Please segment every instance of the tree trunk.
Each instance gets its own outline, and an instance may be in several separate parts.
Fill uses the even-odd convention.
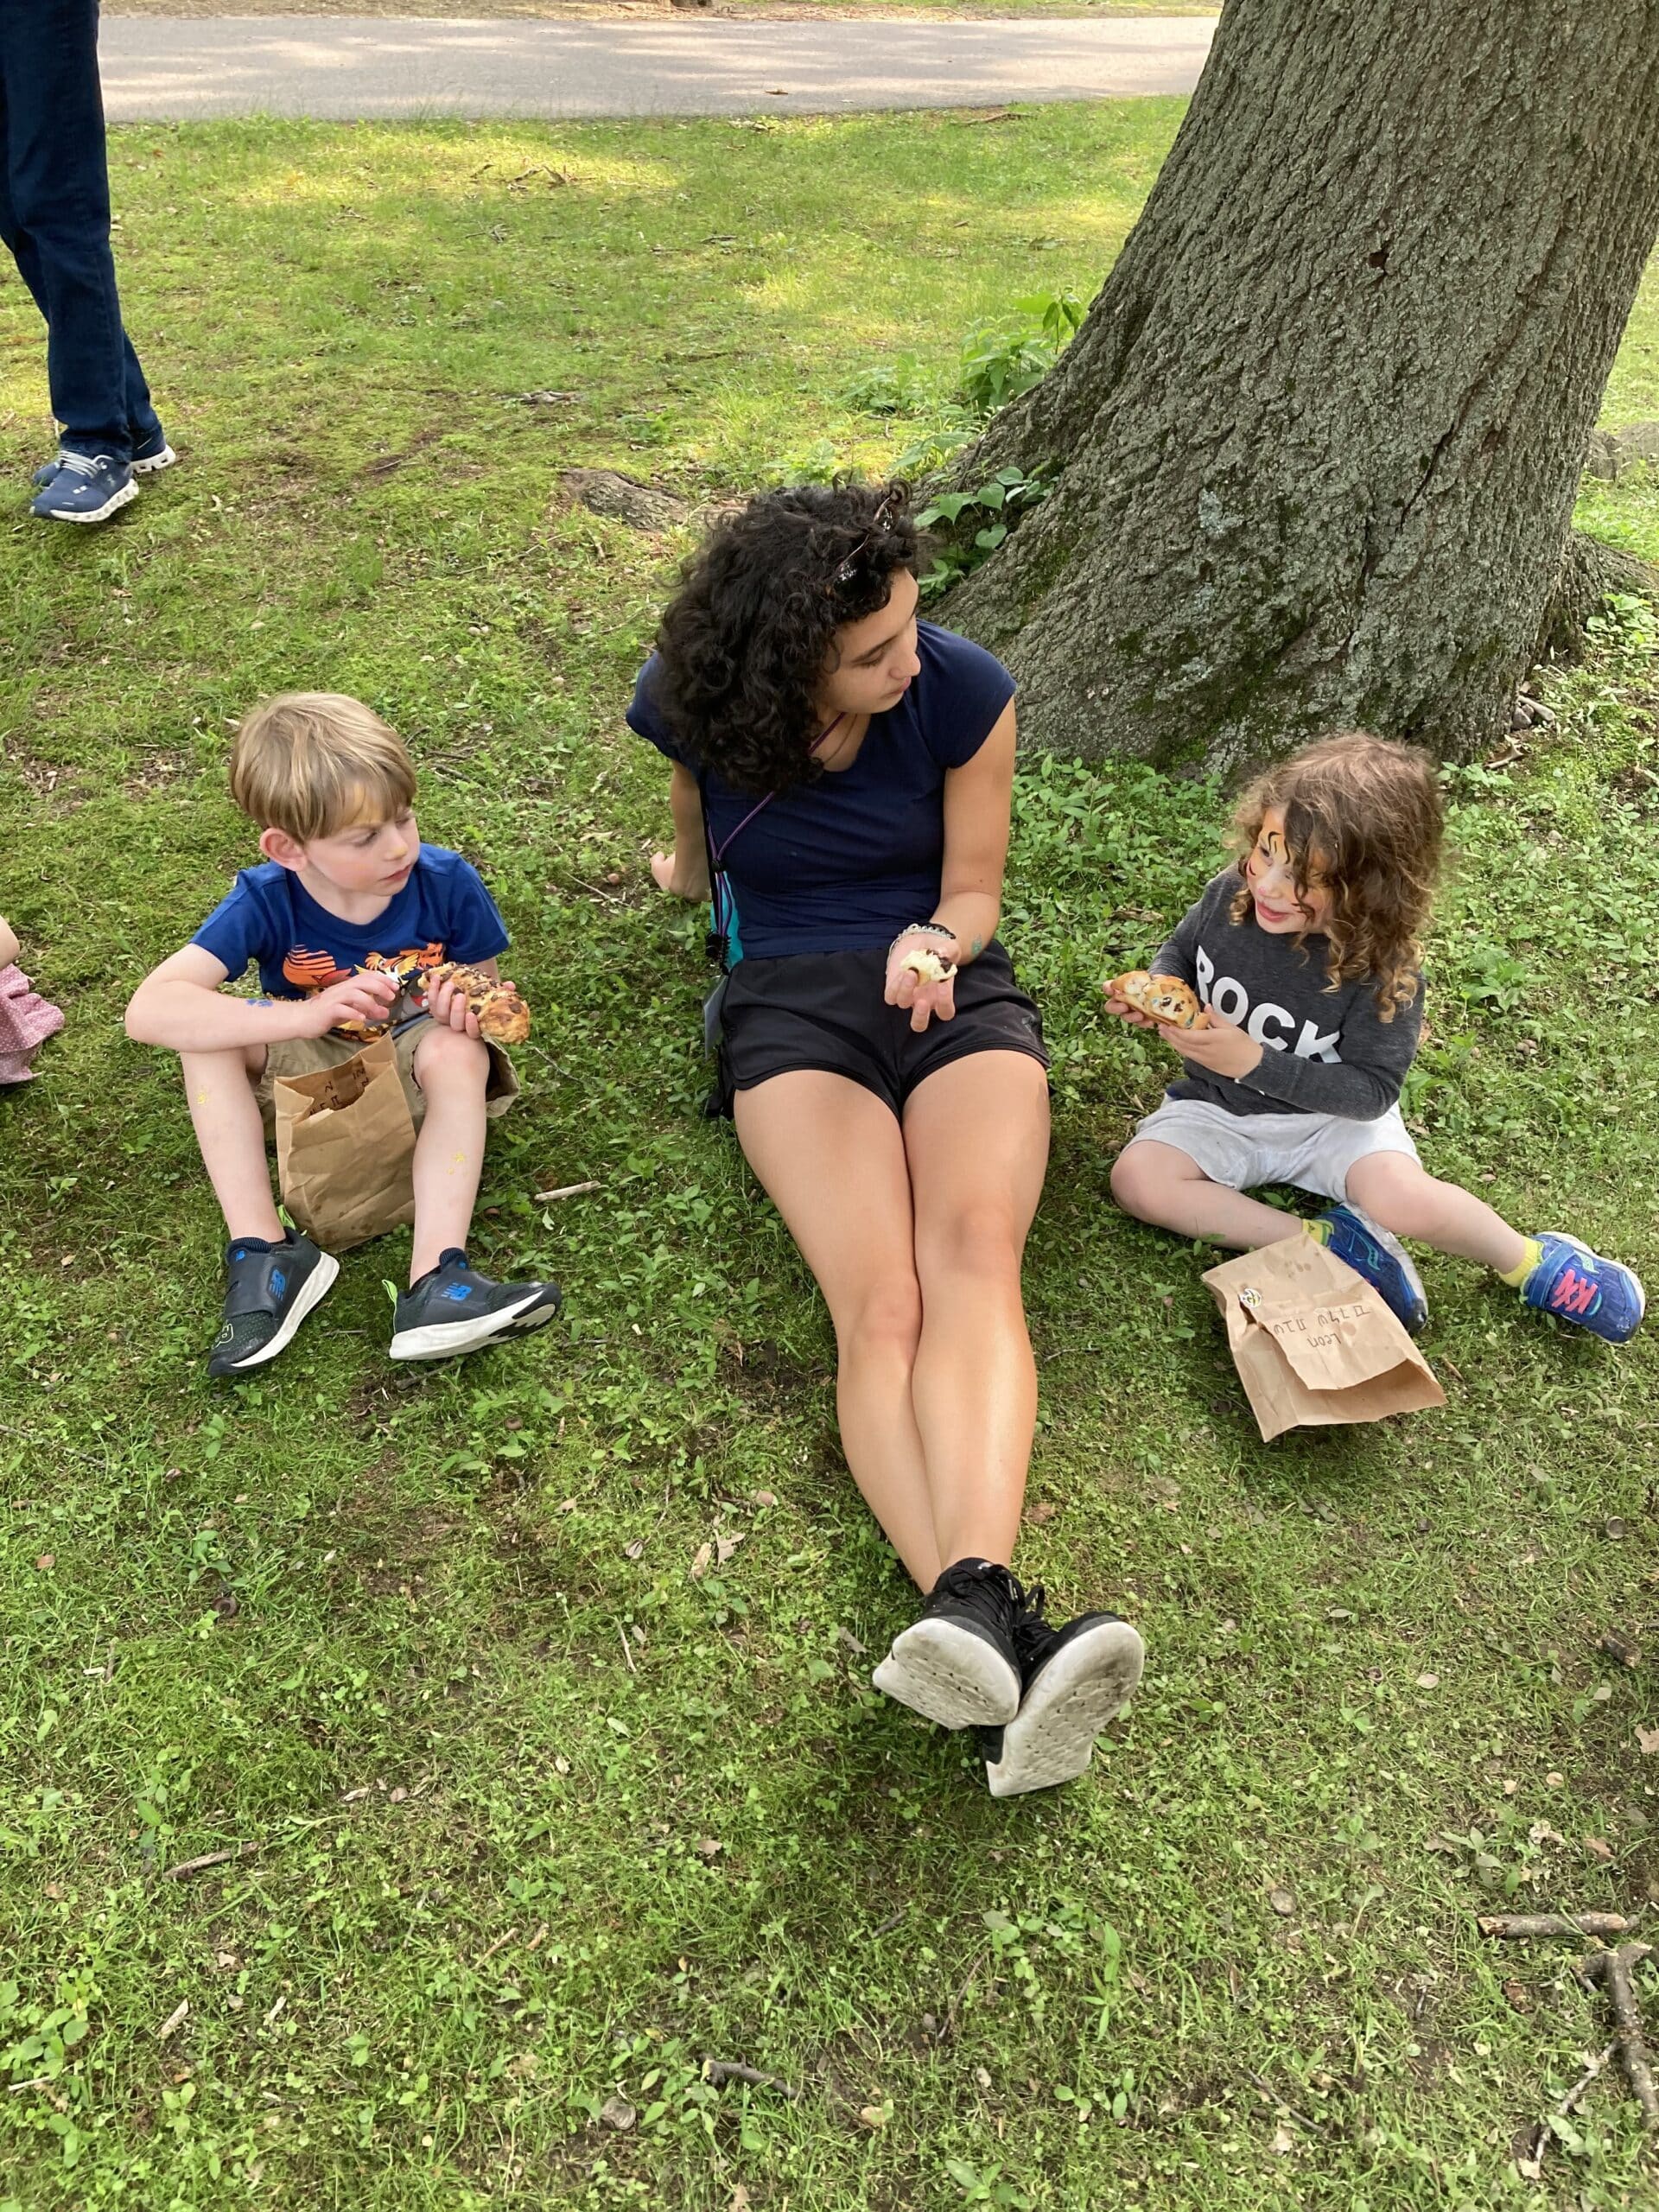
[[[997,416],[953,477],[964,485],[1007,463],[1059,472],[1057,489],[944,603],[945,619],[1003,655],[1020,677],[1026,730],[1046,748],[1235,772],[1333,727],[1363,725],[1463,757],[1504,731],[1558,575],[1586,441],[1659,219],[1659,0],[1228,0],[1203,80],[1146,207],[1077,337],[1043,384]]]

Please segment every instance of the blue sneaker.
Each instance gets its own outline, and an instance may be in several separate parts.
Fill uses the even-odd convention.
[[[132,457],[132,466],[135,474],[142,475],[158,473],[174,465],[179,458],[168,443],[163,430],[158,423],[156,429],[147,438],[135,444]]]
[[[158,426],[156,431],[135,447],[131,464],[135,475],[157,473],[175,464],[178,457],[167,441],[164,431]],[[63,465],[66,454],[61,450],[34,472],[31,480],[37,490],[43,489],[52,482]]]
[[[306,1316],[326,1297],[337,1278],[340,1262],[299,1232],[291,1230],[282,1243],[245,1237],[233,1241],[227,1250],[227,1280],[221,1326],[208,1359],[207,1372],[213,1378],[235,1376],[271,1361],[285,1349]]]
[[[1522,1284],[1521,1294],[1526,1305],[1579,1325],[1611,1344],[1624,1344],[1634,1335],[1643,1317],[1646,1299],[1641,1281],[1629,1268],[1599,1256],[1577,1239],[1558,1232],[1539,1232],[1543,1255]]]
[[[137,497],[138,488],[131,465],[105,455],[86,455],[66,449],[48,480],[31,503],[31,513],[39,518],[81,524],[103,523]]]
[[[1408,1333],[1420,1333],[1427,1320],[1426,1298],[1420,1274],[1398,1239],[1352,1204],[1341,1205],[1319,1217],[1328,1228],[1326,1247],[1375,1288]]]
[[[467,1353],[503,1338],[531,1331],[554,1319],[563,1299],[557,1285],[549,1281],[502,1285],[471,1268],[463,1249],[449,1248],[441,1256],[439,1263],[397,1299],[390,1357],[398,1360],[438,1358]]]

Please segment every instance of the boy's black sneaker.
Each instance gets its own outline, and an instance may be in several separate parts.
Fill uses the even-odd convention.
[[[1095,1738],[1127,1702],[1139,1682],[1144,1661],[1144,1643],[1135,1629],[1109,1612],[1086,1613],[1056,1629],[1043,1618],[1045,1594],[1039,1586],[1030,1592],[1015,1630],[1024,1688],[1017,1712],[1004,1727],[981,1735],[990,1794],[1000,1798],[1055,1785],[1075,1778],[1088,1769]]]
[[[1026,1601],[1021,1586],[1007,1567],[985,1560],[964,1559],[941,1573],[920,1618],[899,1636],[872,1677],[874,1688],[942,1726],[957,1728],[1011,1721],[1019,1707],[1022,1682],[1015,1631]]]
[[[563,1295],[554,1281],[500,1284],[470,1268],[464,1249],[452,1247],[442,1254],[437,1264],[397,1299],[390,1357],[400,1360],[443,1358],[469,1352],[503,1338],[534,1330],[550,1321],[560,1310]]]
[[[303,1236],[291,1230],[283,1243],[245,1237],[233,1240],[227,1249],[227,1283],[221,1328],[208,1359],[208,1376],[218,1378],[245,1373],[276,1357],[288,1345],[303,1319],[327,1295],[339,1275],[339,1262]]]

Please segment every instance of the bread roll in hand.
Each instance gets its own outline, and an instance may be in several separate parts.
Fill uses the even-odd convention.
[[[1105,993],[1152,1020],[1179,1028],[1197,1027],[1201,1009],[1198,999],[1189,986],[1179,978],[1154,975],[1143,969],[1126,972],[1108,982]]]
[[[502,1045],[520,1044],[528,1039],[531,1020],[528,1006],[514,985],[495,980],[479,969],[462,963],[448,962],[422,970],[422,986],[428,998],[439,984],[449,982],[462,997],[478,1022],[480,1035],[487,1040]]]
[[[937,983],[949,979],[957,972],[954,964],[947,964],[934,951],[925,947],[916,947],[906,952],[899,961],[900,969],[914,973],[924,983]]]

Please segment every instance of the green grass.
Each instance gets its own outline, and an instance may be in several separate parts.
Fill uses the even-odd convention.
[[[8,2212],[672,2205],[716,2212],[1016,2206],[1397,2209],[1651,2204],[1630,2104],[1599,2084],[1527,2190],[1509,2158],[1606,2036],[1562,1948],[1493,1950],[1471,1917],[1496,1896],[1576,1908],[1637,1904],[1659,1892],[1651,1787],[1634,1738],[1654,1687],[1599,1647],[1649,1624],[1656,1356],[1567,1338],[1455,1262],[1428,1268],[1443,1413],[1259,1445],[1192,1250],[1113,1213],[1107,1165],[1162,1074],[1157,1054],[1097,1014],[1096,977],[1151,948],[1213,860],[1218,797],[1136,770],[1033,764],[1021,780],[1006,930],[1056,1047],[1057,1154],[1028,1273],[1044,1399],[1023,1566],[1062,1599],[1119,1602],[1148,1636],[1147,1688],[1081,1787],[998,1806],[966,1751],[872,1696],[868,1669],[910,1602],[838,1459],[826,1320],[728,1133],[698,1121],[696,921],[657,899],[645,867],[665,794],[620,713],[677,553],[563,501],[564,467],[613,465],[699,499],[839,454],[879,466],[944,398],[963,329],[1036,284],[1093,289],[1154,173],[1179,111],[1154,101],[972,127],[947,118],[613,130],[219,128],[117,134],[125,298],[186,464],[99,535],[7,523],[0,544],[0,902],[70,1022],[30,1089],[0,1099],[0,2204]],[[423,766],[423,829],[477,858],[505,906],[537,1025],[524,1105],[494,1135],[476,1248],[485,1266],[552,1268],[569,1288],[567,1320],[527,1345],[430,1375],[393,1371],[384,1351],[403,1239],[349,1256],[339,1292],[277,1370],[233,1395],[205,1387],[219,1241],[168,1061],[125,1043],[120,1009],[137,976],[188,934],[251,848],[222,790],[226,724],[261,690],[296,683],[357,690],[405,731]],[[1568,1224],[1659,1277],[1654,1160],[1659,877],[1651,645],[1632,615],[1558,691],[1560,728],[1512,768],[1453,778],[1458,868],[1433,942],[1433,1031],[1408,1101],[1431,1160],[1528,1223]],[[46,445],[38,333],[12,286],[0,296],[0,465],[13,483]],[[911,416],[874,420],[838,396],[894,354],[912,356]],[[746,2062],[802,2094],[703,2080],[707,2058]],[[592,1178],[598,1192],[544,1209],[534,1192]]]

